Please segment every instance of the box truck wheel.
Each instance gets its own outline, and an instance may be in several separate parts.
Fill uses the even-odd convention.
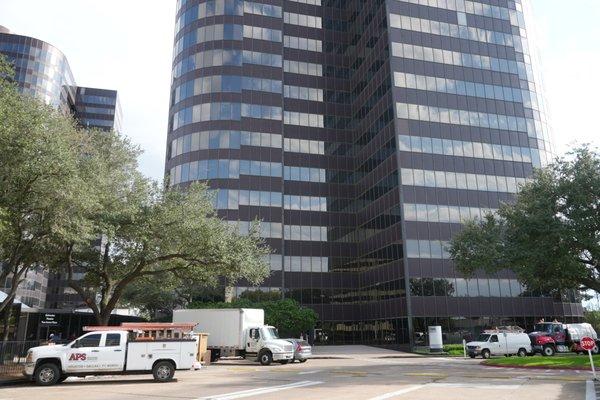
[[[56,384],[59,380],[61,375],[60,371],[57,365],[53,363],[47,363],[39,366],[35,371],[35,380],[38,385],[44,386],[48,386]]]
[[[491,354],[489,350],[488,349],[484,349],[481,354],[483,359],[489,359],[491,356]]]
[[[159,361],[154,364],[152,371],[153,373],[154,380],[160,382],[166,382],[172,380],[175,372],[175,367],[172,362],[168,361]]]
[[[552,356],[555,354],[555,350],[553,346],[549,345],[543,347],[542,354],[544,356]]]
[[[526,349],[522,348],[520,348],[517,353],[517,356],[520,357],[525,357],[527,356],[527,352]]]
[[[269,366],[272,362],[272,354],[270,351],[266,350],[262,350],[259,354],[258,359],[261,365]]]

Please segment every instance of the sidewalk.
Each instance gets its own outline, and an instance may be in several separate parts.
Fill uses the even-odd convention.
[[[22,365],[17,365],[11,364],[9,365],[0,365],[0,386],[12,384],[22,382],[26,381],[22,373]]]
[[[365,358],[419,358],[424,356],[412,353],[411,353],[362,345],[341,345],[339,346],[313,346],[312,351],[313,359],[342,359]]]

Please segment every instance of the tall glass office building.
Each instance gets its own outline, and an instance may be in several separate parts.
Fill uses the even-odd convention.
[[[492,325],[516,324],[529,328],[537,318],[556,318],[566,321],[580,320],[583,307],[573,296],[545,297],[524,288],[510,272],[467,279],[458,274],[448,257],[445,245],[466,219],[477,218],[510,200],[535,169],[547,163],[551,153],[545,111],[525,0],[255,0],[179,0],[177,5],[166,170],[171,186],[205,179],[216,192],[219,214],[245,231],[254,218],[262,219],[261,232],[275,252],[270,257],[272,273],[260,289],[277,291],[315,309],[321,315],[316,339],[323,342],[399,345],[417,342],[428,325],[441,325],[451,341]],[[237,287],[237,294],[249,288]]]

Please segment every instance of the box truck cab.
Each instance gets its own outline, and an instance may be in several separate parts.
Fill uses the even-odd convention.
[[[70,343],[63,345],[50,345],[35,347],[28,350],[23,374],[33,380],[40,385],[51,385],[61,382],[69,376],[132,374],[153,374],[155,381],[164,382],[171,380],[176,369],[190,369],[195,361],[197,345],[195,339],[183,339],[147,340],[139,341],[129,337],[129,332],[125,330],[105,331],[87,333]]]
[[[517,355],[521,357],[525,357],[532,352],[531,342],[528,335],[522,332],[485,331],[484,333],[480,334],[476,341],[467,342],[467,351],[470,357],[473,358],[480,356],[485,359],[489,358],[493,355]]]
[[[285,364],[292,360],[294,356],[294,348],[291,342],[280,339],[276,327],[264,325],[264,310],[260,309],[188,309],[186,310],[174,310],[173,317],[173,323],[195,323],[194,331],[200,333],[209,333],[207,349],[211,351],[211,361],[217,361],[220,357],[239,356],[253,361],[257,361],[264,365],[269,365],[274,361]]]

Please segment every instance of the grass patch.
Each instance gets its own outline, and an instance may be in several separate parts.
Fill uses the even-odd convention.
[[[451,344],[449,345],[444,345],[443,348],[444,352],[452,356],[464,356],[463,344]]]
[[[585,355],[560,355],[549,357],[538,356],[526,357],[511,357],[490,359],[483,362],[484,365],[488,365],[524,367],[531,367],[554,368],[590,368],[589,357],[586,353]],[[600,355],[593,356],[595,366],[600,366]]]

